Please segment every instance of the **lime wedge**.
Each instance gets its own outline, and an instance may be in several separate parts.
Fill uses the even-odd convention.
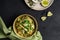
[[[46,16],[42,16],[41,19],[43,21],[45,21],[47,17]]]
[[[52,16],[53,14],[50,10],[47,14],[47,16]]]

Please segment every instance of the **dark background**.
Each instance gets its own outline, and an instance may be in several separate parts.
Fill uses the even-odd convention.
[[[25,4],[24,0],[0,0],[0,15],[3,19],[6,24],[6,25],[8,27],[13,25],[13,22],[16,17],[22,14],[27,13],[35,17],[38,22],[38,25],[40,25],[38,26],[39,28],[38,29],[41,32],[43,39],[43,40],[60,40],[60,0],[55,0],[51,7],[49,7],[48,9],[45,10],[42,10],[42,11],[36,11],[29,8],[28,6]],[[41,16],[46,15],[46,12],[51,11],[53,13],[53,16],[50,17],[47,17],[47,20],[45,22],[42,22],[40,19]],[[3,39],[0,39],[0,40],[3,40]],[[6,40],[8,40],[7,38]],[[5,40],[5,39],[4,39]]]

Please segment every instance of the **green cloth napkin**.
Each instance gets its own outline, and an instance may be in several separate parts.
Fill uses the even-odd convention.
[[[12,28],[12,27],[11,25],[8,29],[6,26],[1,17],[0,18],[0,39],[3,38],[7,38],[7,37],[11,39],[12,40],[42,40],[42,37],[40,32],[38,31],[33,35],[30,37],[24,39],[17,36],[14,32]]]

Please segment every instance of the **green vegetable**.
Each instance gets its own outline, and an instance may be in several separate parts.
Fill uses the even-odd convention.
[[[33,30],[32,26],[31,28],[30,26],[30,30]]]

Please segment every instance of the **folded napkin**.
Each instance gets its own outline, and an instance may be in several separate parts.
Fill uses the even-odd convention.
[[[8,29],[6,26],[1,17],[0,18],[0,39],[3,38],[7,38],[7,37],[12,40],[42,40],[42,37],[40,32],[38,31],[33,35],[31,37],[25,38],[24,39],[17,36],[14,32],[12,27],[11,25]]]

